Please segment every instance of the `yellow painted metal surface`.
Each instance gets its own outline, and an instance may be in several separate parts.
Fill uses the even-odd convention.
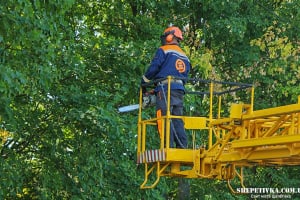
[[[194,117],[184,116],[183,118],[185,129],[208,129],[207,122],[207,118],[205,117]]]
[[[160,139],[155,130],[150,131],[149,127],[154,126],[158,118],[154,117],[149,119],[142,119],[142,109],[140,109],[138,127],[138,147],[137,151],[138,155],[147,156],[148,161],[143,163],[145,166],[145,181],[142,183],[141,188],[152,188],[156,186],[162,176],[178,176],[188,178],[212,178],[225,180],[229,180],[237,176],[243,185],[242,167],[257,166],[279,165],[277,166],[300,165],[300,95],[296,104],[294,104],[260,110],[253,110],[254,105],[254,87],[247,85],[233,85],[242,89],[251,88],[249,102],[245,103],[244,102],[232,104],[227,117],[221,116],[221,100],[220,95],[226,94],[213,89],[219,82],[208,81],[208,85],[209,107],[208,116],[182,116],[186,130],[203,131],[199,134],[205,134],[207,143],[203,145],[202,141],[190,140],[189,149],[177,149],[169,147],[170,129],[170,121],[174,118],[180,118],[177,116],[171,116],[169,109],[166,116],[159,118],[166,122],[166,129]],[[148,146],[148,137],[153,134],[157,135],[160,144],[156,147]],[[163,149],[165,157],[162,159],[156,155],[156,152],[162,152]],[[150,175],[156,177],[154,182],[150,183],[149,180]],[[213,104],[216,95],[219,102]],[[149,149],[158,149],[158,151],[151,150]],[[169,77],[169,84],[172,77]],[[218,114],[214,113],[215,109]],[[236,90],[229,90],[231,92]]]
[[[194,161],[196,153],[197,150],[187,149],[183,149],[169,148],[166,152],[166,162],[173,162],[188,163],[192,164]]]
[[[294,144],[300,143],[300,134],[296,134],[294,135],[283,135],[270,137],[266,137],[260,138],[262,137],[256,138],[247,139],[241,140],[236,140],[231,143],[231,148],[243,148],[252,147],[263,146],[278,145],[282,144],[286,145],[290,143],[296,143]]]
[[[243,104],[232,104],[231,107],[230,118],[241,118],[243,111]]]

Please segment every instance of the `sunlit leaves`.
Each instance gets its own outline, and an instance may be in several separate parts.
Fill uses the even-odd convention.
[[[278,58],[283,59],[285,60],[291,56],[293,56],[297,53],[293,47],[293,45],[287,36],[280,37],[280,35],[284,34],[286,31],[284,27],[282,29],[274,27],[275,26],[270,26],[266,31],[262,37],[257,39],[252,40],[250,44],[259,46],[261,50],[262,51],[267,52],[270,58],[273,59]]]
[[[136,166],[136,132],[137,112],[122,114],[117,112],[117,107],[137,103],[140,78],[148,66],[156,49],[160,46],[160,36],[165,27],[171,23],[177,25],[184,30],[185,40],[180,44],[188,55],[194,68],[192,75],[198,78],[208,78],[246,82],[254,82],[256,86],[256,101],[259,107],[269,107],[295,100],[300,91],[298,86],[300,78],[299,63],[299,36],[297,27],[299,19],[296,1],[204,1],[200,0],[186,1],[153,1],[149,0],[95,1],[77,1],[71,0],[57,1],[21,0],[17,1],[7,0],[0,4],[0,78],[0,109],[2,118],[1,127],[11,132],[10,138],[0,147],[1,167],[0,197],[11,199],[19,198],[40,199],[162,199],[164,195],[173,198],[176,192],[176,179],[163,179],[156,189],[145,191],[138,190],[139,185],[142,181],[143,170]],[[192,180],[191,197],[199,198],[232,197],[222,182]],[[205,105],[197,100],[187,98],[187,102],[199,104],[201,114],[206,112]],[[256,176],[263,179],[270,171],[263,171]],[[152,140],[155,145],[156,131],[154,126]],[[276,175],[272,175],[278,182],[283,180]],[[211,188],[222,192],[215,194],[211,192]]]
[[[266,78],[260,82],[268,85],[273,90],[269,91],[264,88],[265,92],[270,95],[276,94],[277,98],[287,99],[291,99],[290,103],[295,102],[299,93],[299,89],[295,86],[299,85],[299,69],[295,66],[299,65],[299,55],[298,46],[297,42],[294,42],[293,39],[288,37],[289,34],[286,26],[279,27],[276,21],[271,26],[266,28],[265,33],[259,38],[252,40],[250,44],[258,46],[260,48],[262,57],[260,67],[261,75],[268,76],[270,81],[271,82],[265,82]],[[291,93],[287,92],[291,90]]]

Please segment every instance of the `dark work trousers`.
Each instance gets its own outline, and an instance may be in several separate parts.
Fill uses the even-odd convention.
[[[183,123],[182,119],[173,119],[175,118],[171,119],[170,130],[170,148],[175,148],[174,141],[176,145],[176,148],[187,148],[187,138],[184,127],[184,123]],[[180,90],[171,90],[170,103],[170,111],[171,115],[178,116],[182,116],[183,114],[183,105],[184,91]],[[156,105],[157,115],[165,116],[167,111],[167,101],[166,103],[168,96],[167,91],[159,91],[156,96],[157,96],[156,101]],[[160,127],[159,123],[158,125],[158,129]]]

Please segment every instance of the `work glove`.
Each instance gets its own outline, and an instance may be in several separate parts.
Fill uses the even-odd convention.
[[[155,105],[156,101],[156,98],[154,90],[151,90],[151,91],[143,93],[142,100],[142,108],[145,108],[152,105]]]

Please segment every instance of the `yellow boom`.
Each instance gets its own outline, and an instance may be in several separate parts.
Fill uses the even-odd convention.
[[[242,167],[256,166],[281,165],[300,165],[300,95],[298,98],[298,102],[295,104],[260,110],[253,110],[254,100],[254,87],[250,84],[242,84],[199,80],[209,86],[207,92],[189,92],[196,94],[202,94],[209,97],[209,112],[208,116],[172,116],[168,110],[167,115],[160,118],[153,117],[147,118],[143,117],[144,110],[140,107],[139,111],[138,124],[137,159],[138,164],[144,164],[145,170],[145,179],[141,186],[142,189],[155,187],[159,183],[160,177],[164,176],[192,178],[211,178],[215,179],[228,180],[228,184],[236,175],[240,180],[243,187],[243,180]],[[170,148],[169,142],[170,134],[170,121],[174,118],[181,118],[185,124],[185,129],[191,133],[193,138],[191,148],[185,149]],[[227,117],[220,116],[223,109],[221,106],[222,95],[227,94],[234,96],[241,91],[250,92],[249,103],[232,103]],[[163,120],[166,127],[162,127],[163,132],[161,138],[157,133],[155,128],[157,120]],[[154,137],[158,139],[160,144],[156,147],[150,145],[149,139]],[[229,89],[221,92],[220,85],[229,85]],[[168,77],[169,86],[173,77]],[[206,143],[197,138],[203,138],[203,133]],[[140,94],[140,105],[142,105],[142,94]],[[168,95],[167,100],[169,106],[170,98]]]

